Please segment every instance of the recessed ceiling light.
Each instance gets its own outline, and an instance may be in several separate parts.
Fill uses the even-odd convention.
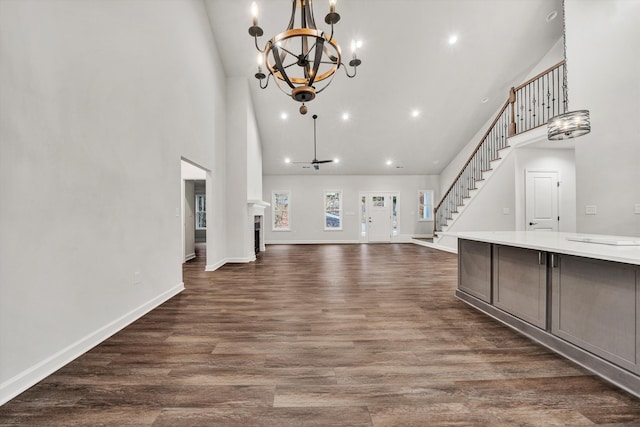
[[[388,166],[392,165],[393,162],[391,160],[387,160],[386,163],[387,167]]]
[[[332,161],[334,161],[334,163],[340,163],[340,159],[338,158],[336,158]]]
[[[550,22],[554,20],[557,17],[558,13],[556,10],[552,10],[546,17],[546,22]]]
[[[291,159],[289,158],[285,158],[284,162],[285,160],[285,164],[286,162],[287,164],[291,163]]]
[[[450,45],[451,45],[455,44],[458,40],[458,39],[457,35],[452,35],[451,37],[450,35],[449,41],[448,39]]]
[[[413,110],[411,114],[412,116],[412,117],[416,118],[420,115],[420,111],[416,109],[417,110]]]
[[[345,121],[349,120],[350,116],[349,113],[346,112],[342,114],[342,120]]]
[[[288,114],[286,112],[282,112],[284,113],[281,113],[281,118],[282,120],[286,120],[288,118]]]
[[[482,103],[484,104],[488,102],[489,98],[487,97],[486,97],[482,99],[481,102]]]

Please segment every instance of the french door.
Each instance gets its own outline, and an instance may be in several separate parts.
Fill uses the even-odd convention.
[[[384,192],[370,192],[366,193],[360,192],[360,199],[361,229],[360,241],[370,243],[381,243],[393,241],[398,234],[398,202],[399,200],[398,193]]]

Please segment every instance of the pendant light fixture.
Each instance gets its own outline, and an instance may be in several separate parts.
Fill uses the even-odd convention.
[[[312,100],[330,84],[338,68],[344,67],[346,75],[350,78],[355,77],[357,69],[361,62],[356,53],[358,46],[357,42],[352,42],[352,57],[348,64],[353,70],[351,75],[342,62],[341,49],[334,37],[334,25],[339,22],[340,16],[336,11],[336,0],[330,0],[329,12],[325,17],[325,23],[331,26],[330,36],[323,31],[317,29],[314,18],[312,0],[292,0],[292,11],[288,26],[285,31],[271,38],[262,50],[258,44],[258,37],[263,36],[263,30],[258,24],[258,8],[255,1],[252,5],[253,22],[248,32],[254,38],[258,56],[258,71],[255,76],[263,90],[267,87],[272,76],[280,89],[294,100],[302,103],[300,114],[306,114],[307,110],[305,103]],[[299,27],[294,28],[297,14],[299,17]],[[266,67],[267,75],[262,69]]]
[[[548,134],[548,140],[554,141],[575,138],[587,134],[591,131],[590,116],[589,110],[580,110],[568,112],[568,103],[567,64],[566,31],[566,23],[565,0],[563,0],[563,43],[565,64],[563,68],[563,93],[564,97],[563,101],[564,109],[563,113],[553,117],[547,122]]]

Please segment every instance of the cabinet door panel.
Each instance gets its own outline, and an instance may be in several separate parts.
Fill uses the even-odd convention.
[[[493,291],[494,305],[499,308],[540,328],[546,329],[547,323],[547,291],[546,268],[546,253],[533,250],[498,245],[494,245],[494,260]]]
[[[459,271],[458,280],[458,288],[467,293],[488,303],[491,303],[491,244],[487,243],[468,240],[458,239],[458,246],[459,260],[458,267]]]
[[[556,255],[558,259],[557,267],[553,269],[552,284],[552,333],[560,337],[625,368],[640,372],[639,365],[637,319],[640,314],[638,310],[639,303],[637,277],[637,267],[618,263],[594,260],[566,255]]]

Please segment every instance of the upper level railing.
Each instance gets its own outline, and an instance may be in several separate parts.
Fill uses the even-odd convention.
[[[510,95],[510,101],[513,99],[512,105],[515,111],[514,121],[516,124],[516,129],[512,136],[547,124],[549,119],[565,111],[564,104],[566,88],[563,83],[563,78],[565,61],[563,61],[546,70],[524,83],[512,89]]]
[[[441,230],[464,203],[465,199],[470,197],[470,191],[476,189],[476,183],[483,179],[482,173],[492,169],[491,162],[500,159],[499,151],[508,146],[508,138],[544,125],[552,117],[564,111],[565,88],[562,77],[564,72],[565,62],[563,61],[546,70],[524,83],[511,89],[507,100],[471,155],[463,166],[459,173],[434,210],[434,234]]]

